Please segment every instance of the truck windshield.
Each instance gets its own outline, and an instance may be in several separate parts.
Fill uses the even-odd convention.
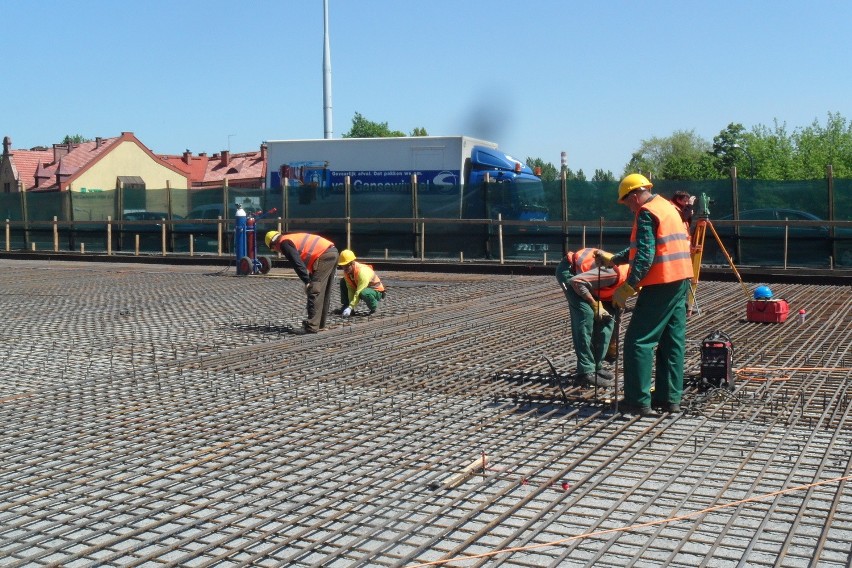
[[[516,191],[517,199],[516,212],[518,220],[548,220],[548,210],[545,199],[544,187],[541,181],[537,180],[518,180],[516,184]]]
[[[519,178],[514,180],[494,184],[490,187],[492,219],[496,217],[499,212],[504,220],[549,220],[548,211],[545,199],[544,186],[538,178]]]

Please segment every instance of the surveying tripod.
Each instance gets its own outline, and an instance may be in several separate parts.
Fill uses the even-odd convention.
[[[732,259],[709,218],[709,199],[706,194],[702,194],[699,210],[699,217],[691,238],[690,254],[693,267],[693,275],[687,309],[687,313],[691,315],[696,308],[696,292],[699,280],[702,259],[707,230],[710,230],[739,283],[747,300],[749,299],[749,293]]]

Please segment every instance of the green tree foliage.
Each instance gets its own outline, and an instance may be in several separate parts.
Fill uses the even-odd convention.
[[[359,113],[357,111],[352,120],[352,128],[346,133],[342,134],[342,138],[364,138],[387,137],[404,137],[405,133],[398,131],[393,131],[389,129],[387,122],[381,123],[375,122],[368,120]]]
[[[789,132],[785,123],[774,122],[772,126],[758,125],[747,131],[741,123],[731,123],[713,138],[712,145],[695,135],[694,131],[676,131],[673,136],[643,140],[638,150],[633,154],[625,167],[624,173],[641,172],[654,178],[669,180],[703,180],[728,178],[732,167],[736,167],[739,177],[752,177],[766,180],[804,180],[825,178],[827,165],[832,165],[834,178],[852,178],[852,123],[837,113],[829,113],[824,124],[816,120],[808,126]]]
[[[540,176],[543,182],[549,182],[559,179],[559,173],[556,167],[552,163],[546,162],[540,158],[534,158],[528,157],[526,160],[526,165],[530,167],[535,172],[536,168],[541,168],[541,172]]]
[[[423,127],[416,127],[411,131],[410,136],[414,137],[419,136],[428,136],[428,134],[425,128]]]
[[[605,172],[601,169],[596,169],[594,173],[593,177],[591,181],[596,182],[611,182],[616,181],[614,174],[608,170]]]
[[[826,166],[832,165],[834,177],[847,178],[852,176],[852,124],[837,113],[829,113],[825,125],[820,125],[816,120],[809,126],[797,130],[792,134],[791,138],[796,151],[793,157],[792,174],[796,176],[791,179],[818,179],[826,176]]]
[[[708,142],[695,134],[694,130],[688,131],[677,131],[668,137],[654,137],[648,140],[642,140],[639,150],[633,154],[623,173],[625,175],[632,172],[642,172],[654,177],[659,177],[665,179],[693,179],[699,173],[702,160],[711,147]]]
[[[80,134],[76,134],[74,135],[66,135],[63,140],[61,144],[78,144],[84,142],[88,142],[92,139],[87,138]]]

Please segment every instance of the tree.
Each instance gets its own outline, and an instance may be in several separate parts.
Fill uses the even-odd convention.
[[[391,131],[388,126],[388,122],[380,123],[370,121],[363,117],[360,113],[356,112],[352,120],[352,126],[349,132],[342,134],[342,138],[364,138],[387,137],[405,137],[404,133],[400,131]]]
[[[541,169],[540,179],[544,182],[554,181],[559,178],[557,168],[551,163],[545,162],[540,158],[534,158],[528,157],[525,164],[535,171],[537,167]]]
[[[425,128],[423,127],[416,127],[411,131],[410,136],[414,137],[419,136],[428,136],[428,134]]]
[[[686,131],[675,131],[670,137],[656,137],[642,141],[639,149],[632,156],[625,168],[624,173],[642,172],[649,176],[664,179],[695,179],[700,172],[695,165],[710,149],[710,143],[695,134],[694,130]]]
[[[593,177],[591,181],[596,182],[611,182],[616,181],[614,174],[608,170],[605,172],[601,169],[596,169],[594,173]]]
[[[738,123],[729,123],[729,125],[713,138],[712,153],[716,160],[716,167],[717,171],[720,176],[729,176],[730,168],[737,164],[738,158],[743,157],[743,152],[734,147],[742,144],[744,137],[743,133],[745,129],[743,125]]]
[[[829,113],[825,126],[820,125],[816,120],[809,126],[796,130],[791,138],[796,150],[793,156],[793,170],[795,177],[790,179],[816,179],[824,177],[827,165],[832,165],[835,177],[848,177],[852,171],[852,123],[848,123],[839,113]]]
[[[61,144],[78,144],[84,142],[88,142],[92,140],[87,138],[80,134],[76,134],[74,135],[66,135],[63,140]]]

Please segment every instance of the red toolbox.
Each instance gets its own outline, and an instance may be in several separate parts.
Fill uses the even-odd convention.
[[[753,322],[782,323],[786,321],[789,310],[789,305],[787,301],[783,299],[768,299],[766,300],[749,300],[747,306],[747,320]]]

